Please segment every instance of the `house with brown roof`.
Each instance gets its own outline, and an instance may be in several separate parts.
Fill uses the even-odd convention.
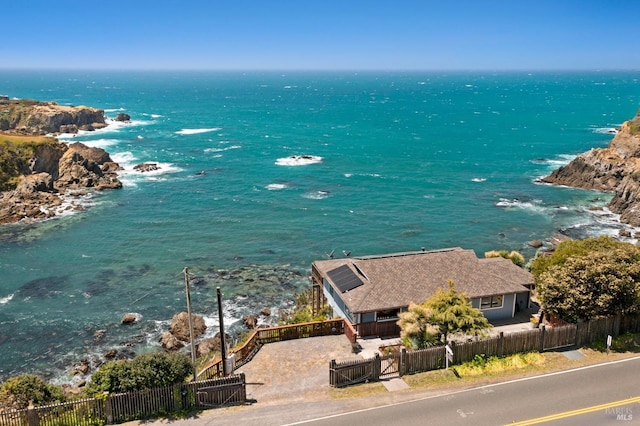
[[[534,286],[533,275],[504,258],[478,258],[474,251],[457,247],[443,250],[411,252],[372,256],[346,258],[314,261],[312,266],[313,306],[315,310],[328,304],[332,308],[334,317],[344,317],[354,325],[360,337],[373,336],[390,336],[399,335],[399,328],[396,323],[399,313],[407,309],[410,302],[421,303],[441,289],[447,290],[449,280],[454,282],[456,290],[465,293],[474,307],[479,308],[489,321],[512,318],[518,310],[528,308],[530,304],[530,291]]]

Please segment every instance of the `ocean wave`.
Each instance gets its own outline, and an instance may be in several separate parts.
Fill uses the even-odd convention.
[[[303,166],[313,164],[321,163],[324,159],[320,156],[308,155],[294,155],[276,160],[275,164],[281,166]]]
[[[330,196],[330,192],[325,190],[316,190],[318,191],[314,191],[308,192],[302,195],[303,198],[311,199],[315,200],[319,200],[328,198]]]
[[[108,139],[100,138],[102,139],[84,140],[80,142],[89,147],[103,148],[116,145],[122,142],[117,139]],[[62,142],[67,143],[74,143],[78,141],[65,139],[58,139]]]
[[[486,178],[480,178],[476,177],[471,179],[472,182],[481,183],[486,181]]]
[[[548,209],[546,207],[541,205],[542,201],[538,200],[523,201],[516,198],[512,199],[500,198],[500,200],[494,204],[496,207],[507,208],[518,208],[538,212],[544,212]],[[562,206],[559,206],[555,208],[562,208]]]
[[[603,128],[593,128],[592,131],[593,133],[602,134],[612,134],[614,135],[618,133],[618,129],[617,128],[609,127],[605,127]]]
[[[2,298],[0,298],[0,305],[5,304],[12,300],[14,296],[14,293],[12,293],[7,296]]]
[[[230,150],[239,149],[243,147],[239,145],[234,145],[232,146],[231,146],[223,148],[207,148],[203,151],[206,153],[217,153],[226,151]]]
[[[288,184],[273,183],[268,185],[265,188],[269,190],[280,190],[288,188]]]
[[[110,155],[113,161],[119,164],[124,169],[117,172],[118,178],[124,186],[131,186],[135,187],[140,180],[148,180],[157,181],[161,176],[176,173],[184,170],[172,163],[155,161],[151,160],[144,162],[147,163],[152,163],[157,165],[157,170],[153,170],[144,172],[135,170],[135,166],[142,162],[128,150]]]
[[[211,128],[203,128],[187,129],[189,128],[179,130],[175,132],[175,134],[184,135],[190,135],[204,133],[213,132],[222,130],[222,128],[220,127],[215,127]]]

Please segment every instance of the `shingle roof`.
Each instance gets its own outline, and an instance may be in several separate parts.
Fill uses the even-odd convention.
[[[436,292],[439,288],[447,289],[449,279],[454,282],[456,290],[463,292],[470,298],[523,292],[528,290],[523,286],[533,284],[533,277],[529,272],[513,264],[509,259],[500,258],[478,259],[473,251],[460,248],[442,250],[392,254],[379,256],[359,257],[318,261],[313,262],[316,269],[327,279],[329,272],[346,264],[365,284],[341,294],[351,312],[366,312],[405,307],[411,302],[421,303]]]

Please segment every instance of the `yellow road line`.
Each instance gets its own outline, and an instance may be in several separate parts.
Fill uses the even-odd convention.
[[[521,426],[532,425],[578,415],[614,407],[634,403],[640,403],[640,396],[634,397],[609,403],[584,408],[551,415],[534,419],[531,419],[515,423],[510,423],[509,426]]]

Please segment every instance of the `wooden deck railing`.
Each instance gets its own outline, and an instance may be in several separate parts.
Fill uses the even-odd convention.
[[[230,354],[234,361],[235,366],[238,367],[250,361],[260,348],[265,344],[294,339],[321,336],[336,335],[345,334],[353,344],[356,339],[356,332],[348,322],[341,318],[328,320],[289,325],[255,329],[247,341],[241,346],[232,350]],[[198,380],[210,379],[211,378],[223,376],[222,360],[216,360],[198,374]]]

